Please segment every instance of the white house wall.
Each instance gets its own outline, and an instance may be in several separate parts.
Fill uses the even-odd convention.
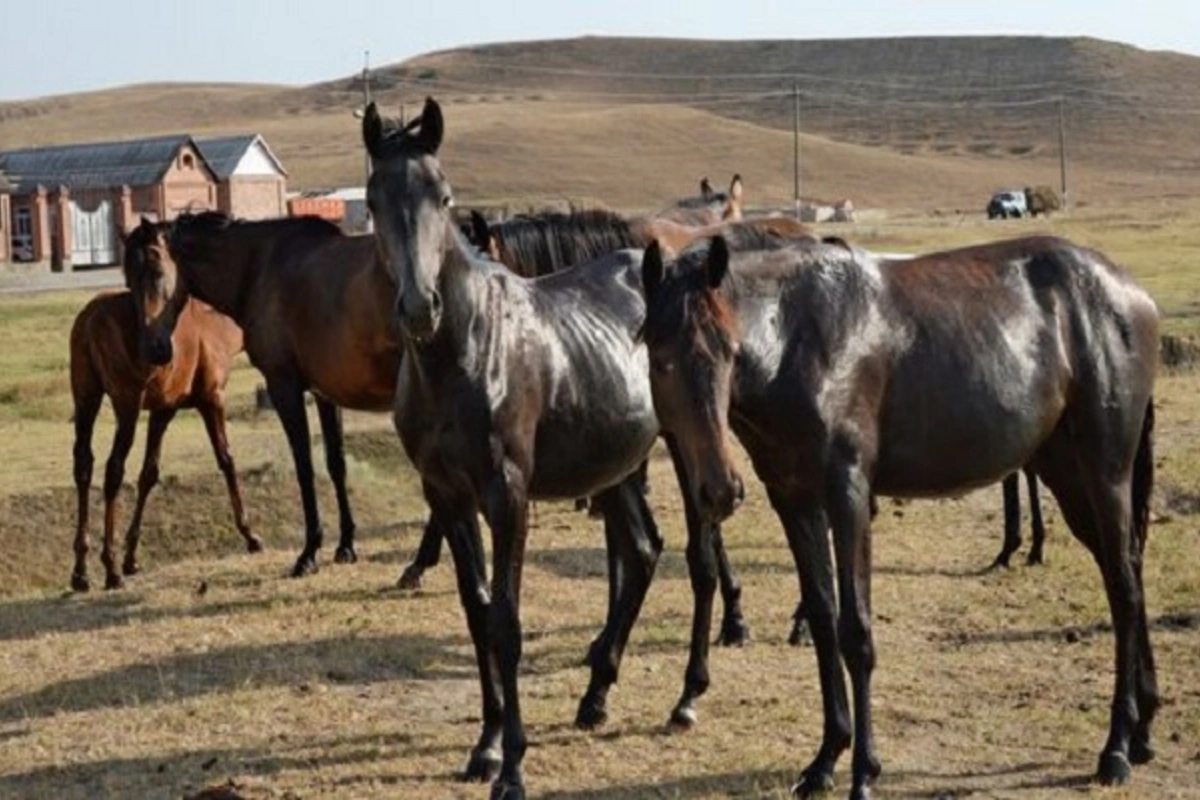
[[[267,153],[261,142],[255,142],[243,155],[233,173],[234,176],[244,177],[255,176],[276,176],[282,174]]]

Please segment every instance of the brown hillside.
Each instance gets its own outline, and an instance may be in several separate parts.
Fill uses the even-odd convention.
[[[1058,96],[1064,97],[1072,195],[1092,203],[1194,193],[1200,186],[1200,142],[1191,134],[1200,103],[1200,58],[1154,52],[1097,40],[1027,37],[969,37],[796,41],[710,41],[589,37],[464,48],[428,54],[375,73],[374,94],[394,112],[402,102],[411,114],[426,93],[444,100],[448,121],[446,157],[462,201],[503,200],[536,203],[568,197],[650,209],[691,190],[702,173],[722,182],[735,170],[746,175],[752,203],[787,203],[791,196],[792,74],[801,92],[803,187],[805,197],[919,209],[981,208],[987,193],[1001,185],[1058,184]],[[363,163],[352,109],[362,101],[359,82],[353,77],[305,87],[230,85],[146,85],[0,105],[0,147],[119,138],[182,130],[204,133],[251,130],[263,133],[289,169],[293,188],[361,182]]]

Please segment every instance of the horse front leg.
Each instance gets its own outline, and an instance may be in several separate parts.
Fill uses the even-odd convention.
[[[300,382],[290,377],[267,377],[267,386],[273,406],[284,428],[293,458],[305,520],[305,545],[292,570],[292,577],[301,577],[316,572],[318,568],[316,557],[322,545],[323,536],[316,499],[308,420],[304,402],[304,389]]]
[[[175,409],[159,409],[151,412],[149,421],[144,462],[138,481],[135,507],[126,536],[125,555],[121,571],[126,577],[137,574],[139,567],[136,554],[140,538],[141,523],[148,496],[158,482],[162,440],[166,430],[176,413]]]
[[[217,398],[216,402],[202,405],[199,410],[203,418],[218,467],[224,478],[230,499],[235,525],[245,543],[248,553],[258,553],[264,548],[261,539],[252,533],[247,521],[239,488],[235,463],[227,440],[223,399]]]
[[[866,800],[869,796],[869,783],[880,775],[881,767],[874,749],[871,709],[870,683],[875,664],[875,652],[871,627],[871,547],[870,516],[868,506],[869,484],[864,471],[857,463],[836,466],[827,505],[830,513],[837,566],[839,599],[838,634],[842,657],[850,675],[854,704],[854,726],[851,800]]]
[[[124,583],[116,566],[114,548],[117,500],[124,476],[124,466],[133,442],[141,403],[140,395],[113,401],[117,422],[117,426],[110,455],[106,465],[104,489],[105,512],[104,521],[104,538],[101,557],[106,573],[105,589],[119,589]]]
[[[686,728],[694,725],[697,718],[695,703],[708,689],[710,682],[708,667],[708,645],[712,619],[713,600],[717,585],[717,560],[713,545],[713,526],[703,523],[694,502],[682,455],[675,439],[669,435],[666,439],[682,495],[688,534],[686,553],[694,603],[689,659],[685,670],[684,689],[670,716],[670,725]]]
[[[824,715],[823,739],[817,754],[803,770],[793,792],[800,797],[809,797],[831,789],[837,760],[851,742],[850,715],[839,650],[833,564],[829,546],[827,519],[820,501],[814,497],[792,494],[768,486],[768,496],[782,524],[798,570],[802,600],[816,652]]]
[[[492,781],[498,774],[502,764],[501,745],[503,714],[499,676],[493,656],[489,622],[489,598],[482,540],[473,502],[445,502],[426,484],[425,493],[430,502],[431,512],[428,528],[438,531],[439,543],[443,533],[451,550],[460,601],[463,607],[476,658],[481,685],[482,729],[478,742],[472,750],[466,767],[461,776],[464,781]]]
[[[77,495],[77,523],[74,541],[74,563],[70,583],[73,591],[87,591],[91,588],[87,574],[87,556],[90,548],[88,538],[89,496],[93,474],[94,458],[91,445],[94,431],[94,424],[104,395],[96,380],[89,372],[87,381],[73,381],[73,392],[75,396],[75,439],[73,447],[73,472]]]
[[[719,646],[743,646],[750,641],[750,632],[741,607],[742,583],[733,568],[727,553],[719,527],[714,527],[713,532],[713,544],[717,565],[719,585],[724,610],[720,630],[715,644]]]
[[[503,458],[499,473],[492,478],[485,490],[485,514],[492,532],[493,552],[492,596],[488,616],[492,652],[499,670],[503,694],[503,764],[491,790],[491,800],[524,800],[524,789],[521,765],[527,746],[527,741],[520,710],[518,675],[522,649],[522,634],[519,611],[521,578],[527,534],[527,477],[513,461]]]
[[[349,564],[358,561],[354,546],[354,538],[356,527],[351,510],[346,481],[346,471],[344,447],[344,433],[341,409],[327,400],[317,397],[316,402],[323,438],[328,472],[334,485],[339,512],[339,543],[335,552],[335,563]]]

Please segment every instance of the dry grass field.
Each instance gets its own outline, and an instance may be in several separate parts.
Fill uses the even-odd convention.
[[[252,399],[258,375],[243,359],[231,380],[231,436],[251,523],[269,544],[262,556],[243,553],[198,417],[182,413],[165,440],[162,484],[151,499],[144,526],[142,572],[119,593],[67,594],[73,520],[65,337],[85,293],[0,298],[0,325],[9,343],[0,353],[0,706],[0,798],[181,798],[224,785],[243,798],[483,798],[487,788],[453,780],[477,734],[479,706],[474,664],[447,557],[418,594],[399,593],[393,583],[415,549],[425,514],[415,482],[386,416],[347,414],[351,491],[361,529],[360,564],[334,566],[328,536],[320,574],[300,581],[285,577],[300,544],[301,514],[285,440],[273,415],[256,415]],[[1164,702],[1156,727],[1159,756],[1123,790],[1100,791],[1087,784],[1107,728],[1113,645],[1099,572],[1068,532],[1049,496],[1047,565],[980,575],[1000,545],[1000,487],[945,501],[883,502],[876,527],[874,598],[878,655],[874,707],[883,797],[1180,798],[1200,796],[1200,433],[1196,423],[1200,373],[1163,373],[1157,392],[1157,483],[1146,567],[1148,601]],[[726,534],[754,641],[745,649],[716,650],[698,727],[684,734],[666,732],[665,719],[681,685],[691,608],[680,503],[667,461],[657,452],[651,466],[652,503],[668,544],[610,701],[611,722],[594,734],[570,726],[588,675],[578,662],[602,621],[606,595],[602,537],[598,524],[564,504],[537,505],[524,586],[524,708],[531,744],[525,764],[530,797],[570,800],[610,798],[782,798],[820,740],[821,716],[813,650],[785,644],[797,586],[779,526],[754,481]],[[1200,334],[1200,206],[1175,203],[1079,212],[1047,221],[999,223],[914,218],[836,230],[869,248],[912,251],[1033,230],[1052,230],[1101,248],[1129,266],[1159,301],[1172,334]],[[120,520],[128,519],[145,424],[127,466]],[[113,424],[105,411],[94,442],[98,463],[106,457]],[[337,517],[325,478],[318,485],[327,528]],[[101,500],[93,489],[93,544]],[[838,773],[846,785],[848,755]]]

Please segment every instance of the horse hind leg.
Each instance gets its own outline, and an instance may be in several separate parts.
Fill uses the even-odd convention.
[[[343,427],[341,409],[327,400],[318,397],[316,401],[324,442],[327,468],[335,489],[339,512],[340,538],[335,553],[335,563],[348,564],[357,562],[354,542],[356,527],[351,510],[346,482],[346,472]]]
[[[1019,548],[1022,542],[1020,528],[1019,481],[1018,473],[1011,473],[1005,477],[1002,484],[1003,496],[1004,530],[1004,538],[1002,548],[989,569],[1008,569],[1011,557]]]
[[[85,375],[76,375],[77,370],[73,369],[74,420],[75,438],[73,449],[73,472],[77,495],[77,523],[73,547],[75,557],[70,583],[72,589],[76,591],[89,591],[90,582],[87,576],[87,556],[89,551],[88,528],[89,494],[93,475],[94,459],[91,445],[95,423],[103,398],[103,391],[98,378],[89,368]]]
[[[398,580],[397,587],[403,590],[415,590],[421,588],[423,573],[439,563],[442,544],[444,533],[437,519],[432,513],[424,529],[417,553],[411,563],[406,567]]]
[[[225,481],[230,500],[235,525],[245,544],[248,552],[255,553],[262,551],[263,547],[262,541],[257,535],[253,534],[247,521],[237,477],[236,467],[227,438],[223,400],[218,397],[216,402],[202,405],[199,410],[204,422],[217,465]]]
[[[126,577],[138,574],[139,568],[136,554],[140,538],[141,525],[144,509],[150,493],[159,480],[159,465],[162,442],[166,429],[176,413],[174,409],[159,409],[151,412],[148,427],[148,431],[143,465],[138,481],[135,508],[126,535],[125,555],[121,571]]]
[[[1129,481],[1110,480],[1099,474],[1095,465],[1105,462],[1089,453],[1075,458],[1058,453],[1043,456],[1037,473],[1056,496],[1064,518],[1075,537],[1089,549],[1101,571],[1115,635],[1115,681],[1108,738],[1099,758],[1097,779],[1108,786],[1127,782],[1131,772],[1131,755],[1139,755],[1139,747],[1149,748],[1148,726],[1143,728],[1139,710],[1148,703],[1139,690],[1147,663],[1153,676],[1153,665],[1148,636],[1141,631],[1145,614],[1141,583],[1133,554],[1132,507]],[[1130,748],[1136,737],[1140,745]]]
[[[1037,475],[1032,469],[1026,468],[1025,472],[1027,483],[1031,521],[1032,543],[1027,559],[1027,565],[1040,565],[1044,563],[1044,552],[1045,530],[1040,501]]]
[[[606,700],[609,689],[617,682],[622,656],[650,585],[663,544],[639,481],[631,478],[595,497],[595,503],[604,515],[607,548],[610,552],[610,608],[605,628],[590,648],[589,661],[592,671],[588,689],[580,702],[575,725],[587,729],[597,727],[607,719]]]

